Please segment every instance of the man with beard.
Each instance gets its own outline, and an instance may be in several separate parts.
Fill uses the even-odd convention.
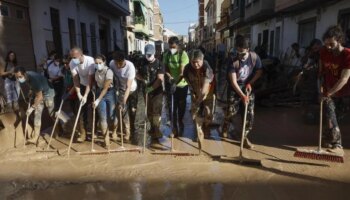
[[[320,52],[320,78],[323,78],[323,101],[325,101],[327,123],[328,129],[324,134],[323,141],[323,146],[337,152],[343,152],[342,149],[341,134],[337,119],[336,111],[339,107],[339,103],[343,101],[345,98],[350,96],[350,85],[349,81],[350,73],[350,49],[343,47],[342,44],[344,41],[344,35],[342,29],[338,26],[330,26],[323,36],[324,46]]]

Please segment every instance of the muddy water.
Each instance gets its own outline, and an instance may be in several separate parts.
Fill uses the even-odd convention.
[[[301,116],[301,109],[295,108],[257,108],[255,128],[250,137],[257,147],[253,150],[248,150],[243,153],[247,157],[262,160],[263,167],[245,166],[232,163],[224,159],[217,159],[221,155],[233,157],[238,155],[238,142],[232,139],[220,139],[216,129],[212,130],[213,139],[204,142],[202,155],[189,157],[160,156],[152,155],[152,148],[147,150],[145,154],[133,153],[120,153],[98,156],[78,156],[74,150],[71,158],[67,158],[63,150],[67,148],[69,139],[64,137],[53,141],[53,146],[63,151],[62,156],[46,153],[36,153],[37,148],[31,147],[1,150],[0,155],[0,199],[151,199],[321,199],[348,199],[350,184],[350,164],[346,161],[350,160],[350,137],[350,118],[345,118],[341,125],[345,150],[345,164],[339,164],[295,158],[293,154],[296,147],[314,148],[317,143],[318,124],[304,125]],[[192,123],[187,112],[185,136],[174,141],[175,149],[183,152],[198,153],[198,144],[192,140],[195,135]],[[87,142],[83,144],[74,144],[74,149],[78,151],[90,151],[91,143]],[[161,142],[165,150],[170,148],[170,141],[165,137]],[[219,108],[216,118],[220,121],[223,115],[223,109]],[[166,136],[171,132],[167,126],[163,126],[162,129]],[[120,147],[120,142],[112,144],[112,149]],[[99,145],[95,145],[96,150],[104,150]],[[127,143],[126,147],[136,147]]]

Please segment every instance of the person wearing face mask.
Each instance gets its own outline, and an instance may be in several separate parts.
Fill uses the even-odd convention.
[[[61,58],[60,56],[56,54],[54,57],[53,62],[48,67],[47,71],[49,84],[51,84],[55,92],[54,103],[55,107],[55,111],[57,111],[59,108],[61,100],[62,94],[63,96],[63,78],[61,63]]]
[[[69,100],[69,103],[71,111],[75,114],[77,114],[78,101],[77,95],[74,86],[73,79],[69,64],[71,60],[69,57],[67,57],[63,59],[63,65],[62,72],[63,76],[65,93],[62,97],[63,100]]]
[[[27,116],[32,114],[34,110],[34,134],[32,138],[26,141],[29,144],[33,144],[38,145],[40,133],[41,125],[41,120],[42,112],[45,106],[48,110],[51,117],[53,118],[55,117],[54,106],[54,90],[49,86],[48,81],[44,76],[36,72],[27,71],[22,67],[16,67],[14,71],[16,79],[22,84],[27,84],[34,95],[34,102],[31,106],[26,112]]]
[[[70,54],[71,58],[70,67],[73,78],[74,85],[78,98],[80,102],[83,106],[81,112],[82,117],[79,117],[79,128],[80,134],[78,138],[77,137],[77,142],[81,143],[86,140],[86,130],[88,123],[88,111],[87,100],[91,101],[90,89],[94,79],[95,67],[95,63],[94,58],[90,57],[91,56],[84,55],[81,49],[76,47],[70,50]]]
[[[190,54],[190,63],[185,66],[184,73],[184,77],[189,85],[191,93],[192,101],[191,112],[192,110],[192,117],[198,125],[199,128],[198,133],[199,139],[202,140],[204,136],[204,138],[210,138],[210,129],[209,125],[212,121],[213,117],[214,91],[213,82],[214,78],[214,74],[212,69],[208,62],[204,58],[204,54],[199,50],[193,50]]]
[[[246,104],[248,107],[247,119],[246,128],[246,137],[253,127],[254,115],[254,105],[255,97],[253,89],[254,83],[261,77],[262,73],[262,63],[259,57],[256,53],[249,50],[249,41],[243,35],[238,35],[235,39],[235,46],[237,53],[237,57],[234,61],[232,65],[227,69],[228,79],[228,89],[227,93],[228,109],[225,117],[225,121],[223,126],[223,130],[227,131],[229,124],[233,123],[233,119],[236,114],[240,109],[241,116],[243,122],[244,108]],[[244,147],[250,149],[254,147],[248,139],[247,136],[244,142]],[[247,94],[248,91],[250,95]]]
[[[136,71],[135,67],[133,63],[127,60],[123,52],[115,52],[113,56],[113,60],[108,64],[113,71],[116,78],[117,83],[116,88],[118,93],[117,104],[117,117],[120,121],[119,116],[120,118],[120,110],[122,113],[123,128],[123,132],[126,134],[123,137],[126,142],[130,142],[133,135],[131,135],[131,124],[135,123],[134,118],[130,120],[130,115],[136,115],[136,109],[135,100],[137,103],[137,91],[136,93],[137,86],[136,79],[135,81],[136,75]]]
[[[350,49],[342,47],[342,43],[344,42],[344,34],[342,30],[339,26],[331,26],[326,31],[323,36],[324,47],[320,51],[320,59],[319,78],[323,80],[323,100],[325,103],[325,109],[328,128],[323,135],[322,143],[324,147],[336,152],[343,152],[342,147],[341,134],[337,119],[336,111],[342,101],[350,96],[350,85],[349,81],[350,75]]]
[[[106,66],[106,60],[105,56],[101,55],[97,55],[95,58],[95,66],[96,70],[95,74],[96,90],[96,99],[93,105],[94,109],[98,109],[99,121],[102,132],[104,136],[104,145],[109,148],[110,144],[110,140],[108,126],[108,121],[112,123],[113,129],[113,138],[117,138],[116,127],[117,129],[116,110],[116,94],[114,89],[113,80],[114,74],[113,76],[113,71]]]
[[[168,108],[169,118],[172,118],[171,123],[173,123],[173,132],[175,137],[182,136],[184,129],[184,125],[183,120],[185,112],[186,106],[186,101],[188,90],[187,82],[183,79],[183,75],[184,67],[189,63],[189,59],[187,53],[181,50],[179,46],[180,43],[178,37],[171,37],[168,42],[169,44],[170,50],[166,52],[163,57],[163,61],[165,68],[166,73],[165,76],[165,86],[167,94],[167,104]],[[172,94],[174,98],[173,113],[171,111],[171,104]]]
[[[159,142],[159,138],[163,136],[160,130],[161,114],[162,110],[163,96],[163,89],[162,84],[164,80],[164,75],[165,71],[164,66],[161,61],[155,58],[155,48],[152,44],[145,45],[145,58],[143,62],[142,66],[137,73],[137,77],[141,82],[145,83],[145,88],[144,92],[148,94],[147,111],[147,116],[149,120],[151,125],[151,130],[150,128],[149,134],[152,138],[152,142],[155,143]]]

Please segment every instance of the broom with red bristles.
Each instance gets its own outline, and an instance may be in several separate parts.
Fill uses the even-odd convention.
[[[330,162],[343,163],[344,163],[343,153],[341,154],[337,154],[322,150],[321,146],[322,138],[322,134],[323,114],[323,101],[326,100],[322,98],[320,104],[320,117],[319,136],[319,144],[317,149],[315,150],[301,149],[297,149],[297,150],[294,155],[294,157],[306,158],[307,159],[321,160]],[[321,94],[323,91],[322,86],[321,88]]]

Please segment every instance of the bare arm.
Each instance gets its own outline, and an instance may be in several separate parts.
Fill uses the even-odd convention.
[[[343,88],[343,87],[348,81],[350,77],[350,69],[343,69],[341,73],[341,77],[340,78],[334,86],[328,91],[328,95],[331,96],[336,93]]]
[[[130,93],[133,80],[131,79],[130,78],[127,82],[127,87],[124,95],[123,104],[126,104],[128,98]]]
[[[94,79],[94,75],[89,75],[89,82],[87,86],[86,87],[86,88],[84,96],[87,97],[90,91],[92,84],[93,86]]]
[[[245,95],[240,88],[237,82],[237,77],[236,73],[230,73],[229,76],[231,86],[232,86],[239,96],[244,97],[242,96],[246,96]]]
[[[34,102],[32,106],[32,107],[36,108],[42,101],[43,99],[43,95],[42,91],[40,91],[36,93],[35,96]]]
[[[157,80],[153,83],[152,88],[156,89],[157,88],[161,86],[163,81],[164,81],[164,74],[158,74],[157,76]]]
[[[103,90],[101,92],[100,96],[98,98],[101,102],[102,99],[106,94],[113,80],[106,80],[104,84]]]

